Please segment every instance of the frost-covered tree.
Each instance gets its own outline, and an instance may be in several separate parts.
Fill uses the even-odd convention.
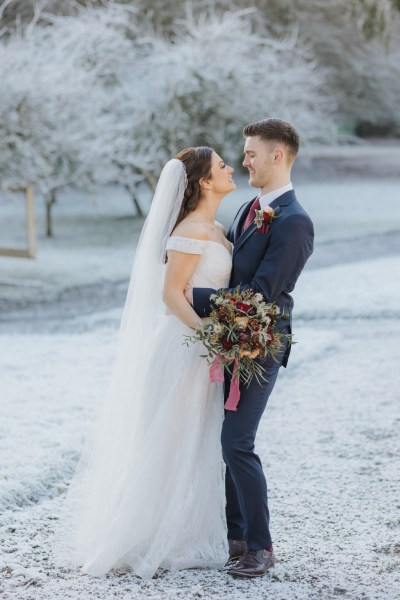
[[[67,17],[47,17],[47,27],[29,26],[23,34],[14,35],[3,44],[2,74],[8,82],[6,96],[9,115],[19,114],[19,120],[9,118],[5,112],[3,125],[10,131],[0,142],[5,150],[0,159],[0,173],[5,184],[9,185],[8,163],[22,151],[22,139],[27,144],[26,161],[14,160],[13,178],[19,182],[27,177],[37,184],[46,198],[49,214],[58,188],[72,183],[85,188],[117,182],[129,189],[133,197],[138,184],[145,181],[153,187],[162,164],[184,146],[195,144],[210,144],[232,161],[240,154],[242,125],[247,121],[274,113],[297,122],[305,140],[328,140],[332,138],[332,107],[324,92],[324,74],[316,66],[306,45],[293,30],[282,36],[262,35],[252,30],[253,10],[195,15],[189,6],[168,36],[138,26],[136,8],[112,2],[100,9],[91,8]],[[20,117],[18,89],[28,107],[25,120]]]
[[[400,134],[400,114],[397,107],[400,94],[400,63],[399,59],[400,37],[400,5],[398,0],[334,0],[330,2],[323,0],[257,0],[256,4],[259,11],[254,27],[267,33],[280,32],[282,27],[297,27],[300,35],[308,40],[313,55],[318,65],[327,69],[326,91],[337,99],[337,117],[344,127],[352,132],[362,122],[392,126],[392,133]],[[234,0],[237,6],[247,6],[246,0]]]
[[[141,115],[138,104],[143,102],[140,83],[135,76],[135,65],[141,62],[143,51],[143,36],[137,36],[138,30],[135,20],[135,8],[111,4],[104,10],[88,9],[75,16],[52,19],[51,36],[55,45],[60,38],[64,41],[62,51],[70,56],[76,69],[87,73],[87,78],[92,82],[89,96],[89,114],[81,125],[86,130],[90,129],[94,134],[80,145],[81,169],[74,182],[85,189],[116,182],[125,187],[130,193],[138,214],[142,213],[136,194],[137,185],[145,179],[145,174],[140,172],[139,168],[143,161],[137,154],[132,143],[131,134],[134,124],[139,128]]]
[[[55,200],[57,189],[74,181],[83,164],[78,150],[84,137],[84,131],[80,128],[75,112],[79,105],[80,117],[85,111],[85,96],[82,92],[83,78],[74,70],[69,72],[70,76],[66,77],[69,65],[65,62],[56,65],[47,59],[50,55],[54,60],[54,48],[42,40],[38,43],[38,35],[42,35],[43,31],[37,31],[34,36],[12,38],[2,50],[0,65],[0,78],[3,83],[0,124],[0,179],[2,187],[24,187],[28,182],[33,182],[45,198],[47,213],[47,234],[51,235],[50,212]]]
[[[55,17],[50,20],[51,27],[46,28],[46,34],[49,44],[56,48],[58,55],[54,62],[55,69],[63,56],[68,57],[72,72],[68,74],[64,73],[65,85],[75,84],[74,72],[79,73],[82,78],[82,85],[77,86],[84,98],[74,104],[72,117],[78,131],[72,138],[70,150],[80,165],[75,169],[74,184],[86,189],[103,186],[108,183],[120,180],[120,170],[114,158],[114,142],[116,137],[128,135],[118,119],[118,107],[122,99],[120,91],[124,84],[126,67],[135,63],[137,59],[135,8],[112,3],[104,10],[97,10],[90,8],[70,17]],[[134,118],[134,111],[131,110],[130,119]]]
[[[4,0],[0,5],[0,27],[20,27],[34,20],[38,5],[48,13],[62,15],[76,14],[80,7],[85,6],[95,7],[115,3],[135,6],[139,12],[139,16],[147,22],[151,21],[158,31],[168,32],[175,21],[180,18],[189,0],[174,0],[174,2],[165,2],[165,0],[103,0]],[[263,12],[264,10],[278,22],[285,18],[288,8],[296,11],[306,11],[311,17],[316,10],[330,8],[336,11],[341,9],[343,4],[341,0],[333,0],[329,3],[324,0],[291,0],[287,2],[283,0],[254,0],[250,3],[246,0],[191,0],[192,7],[198,14],[206,10],[221,11],[253,6]],[[345,4],[347,8],[351,9],[356,19],[360,21],[367,37],[378,35],[390,24],[393,14],[400,11],[400,0],[346,0]],[[41,17],[39,12],[38,18],[39,22]]]
[[[36,184],[40,181],[45,181],[51,179],[51,166],[46,156],[50,150],[49,145],[49,140],[52,136],[52,125],[49,120],[43,96],[37,93],[37,71],[31,68],[31,59],[27,46],[13,40],[6,47],[1,47],[0,72],[0,79],[2,83],[2,101],[0,105],[0,184],[3,189],[14,188],[24,188],[31,182]]]
[[[257,7],[229,11],[227,0],[184,3],[180,0],[168,14],[159,0],[149,3],[103,2],[97,7],[77,8],[76,2],[63,16],[40,12],[48,3],[42,0],[30,22],[0,40],[0,76],[2,83],[2,102],[0,106],[0,178],[2,187],[21,186],[34,182],[47,200],[49,233],[50,214],[59,188],[72,184],[86,189],[117,182],[129,190],[139,214],[141,210],[137,197],[137,187],[144,181],[153,188],[162,164],[184,146],[206,144],[213,146],[230,161],[238,159],[241,152],[241,130],[245,123],[271,114],[295,121],[305,142],[330,142],[337,137],[338,106],[347,120],[375,120],[382,113],[395,120],[396,96],[400,84],[398,50],[389,48],[387,55],[381,52],[382,41],[376,37],[366,45],[365,16],[357,1],[335,0],[336,9],[321,0],[281,0],[258,0]],[[379,0],[379,14],[391,15],[390,0]],[[385,31],[390,33],[387,44],[399,35],[395,28],[385,24]],[[243,0],[232,0],[232,5],[245,7]]]
[[[176,152],[179,148],[192,144],[210,144],[231,159],[237,159],[241,144],[241,130],[245,122],[273,114],[295,121],[299,126],[305,141],[326,141],[332,139],[333,131],[331,114],[334,107],[324,94],[324,77],[322,71],[317,70],[305,44],[292,32],[282,38],[266,37],[253,32],[249,16],[253,11],[226,12],[221,15],[210,14],[197,17],[188,12],[176,27],[172,38],[153,38],[151,51],[143,62],[137,66],[138,75],[153,98],[144,108],[141,130],[145,134],[140,141],[142,155],[149,140],[157,151],[158,163]],[[153,74],[150,82],[147,73]]]
[[[106,86],[111,84],[114,72],[113,59],[107,58],[107,53],[113,56],[130,46],[117,28],[127,16],[127,11],[114,11],[108,11],[107,27],[101,27],[101,19],[95,29],[99,37],[94,40],[89,26],[77,31],[80,21],[59,20],[53,26],[28,28],[23,35],[14,35],[1,46],[0,76],[4,86],[2,95],[0,131],[0,180],[2,187],[23,186],[28,182],[34,182],[45,198],[47,219],[46,226],[47,235],[51,235],[51,209],[56,199],[57,190],[71,183],[86,188],[118,179],[111,163],[103,151],[100,133],[111,126],[109,114],[111,107]],[[64,34],[67,29],[76,31],[74,36]],[[100,38],[102,52],[98,52]],[[85,33],[83,40],[79,33]],[[92,23],[96,14],[92,14]],[[109,52],[111,46],[114,53]]]

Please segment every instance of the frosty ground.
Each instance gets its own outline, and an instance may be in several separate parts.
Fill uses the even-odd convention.
[[[98,579],[54,567],[51,551],[51,537],[69,479],[106,388],[111,366],[115,339],[140,222],[124,218],[130,210],[129,198],[118,195],[97,197],[83,205],[78,194],[61,197],[56,220],[56,239],[40,241],[37,262],[1,259],[0,290],[1,421],[0,430],[0,496],[1,592],[6,600],[69,598],[170,599],[185,598],[304,600],[336,598],[394,600],[400,597],[400,502],[399,498],[400,406],[398,401],[400,233],[399,179],[354,180],[296,185],[299,198],[316,221],[316,250],[296,288],[295,334],[298,344],[293,348],[288,370],[283,369],[258,432],[257,447],[268,476],[273,539],[278,564],[266,578],[248,581],[235,580],[223,572],[190,570],[173,573],[160,572],[158,578],[144,582],[122,571]],[[222,205],[221,219],[227,221],[234,208],[250,194],[244,185]],[[15,207],[6,199],[3,204],[2,223],[15,224]]]

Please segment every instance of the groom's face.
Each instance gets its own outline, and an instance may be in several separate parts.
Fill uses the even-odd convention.
[[[245,138],[244,152],[245,156],[242,165],[249,170],[249,185],[261,189],[267,186],[272,178],[274,173],[275,151],[274,144],[264,140],[257,136],[253,136]]]

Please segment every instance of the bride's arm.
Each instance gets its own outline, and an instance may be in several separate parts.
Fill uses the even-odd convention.
[[[197,314],[185,297],[184,293],[185,289],[192,277],[196,268],[200,258],[200,254],[187,254],[189,253],[173,250],[168,250],[168,261],[166,266],[163,290],[163,300],[167,307],[184,323],[192,328],[196,328],[202,324],[202,320]]]

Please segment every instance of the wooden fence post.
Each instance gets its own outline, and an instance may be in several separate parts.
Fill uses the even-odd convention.
[[[26,258],[36,258],[36,233],[34,209],[34,200],[33,185],[29,183],[26,188],[16,189],[12,191],[23,191],[25,194],[26,229],[27,249],[4,248],[0,248],[0,256],[8,256]]]
[[[28,258],[36,258],[36,229],[35,225],[34,204],[33,184],[28,184],[25,194],[26,202],[26,220],[27,232]]]

